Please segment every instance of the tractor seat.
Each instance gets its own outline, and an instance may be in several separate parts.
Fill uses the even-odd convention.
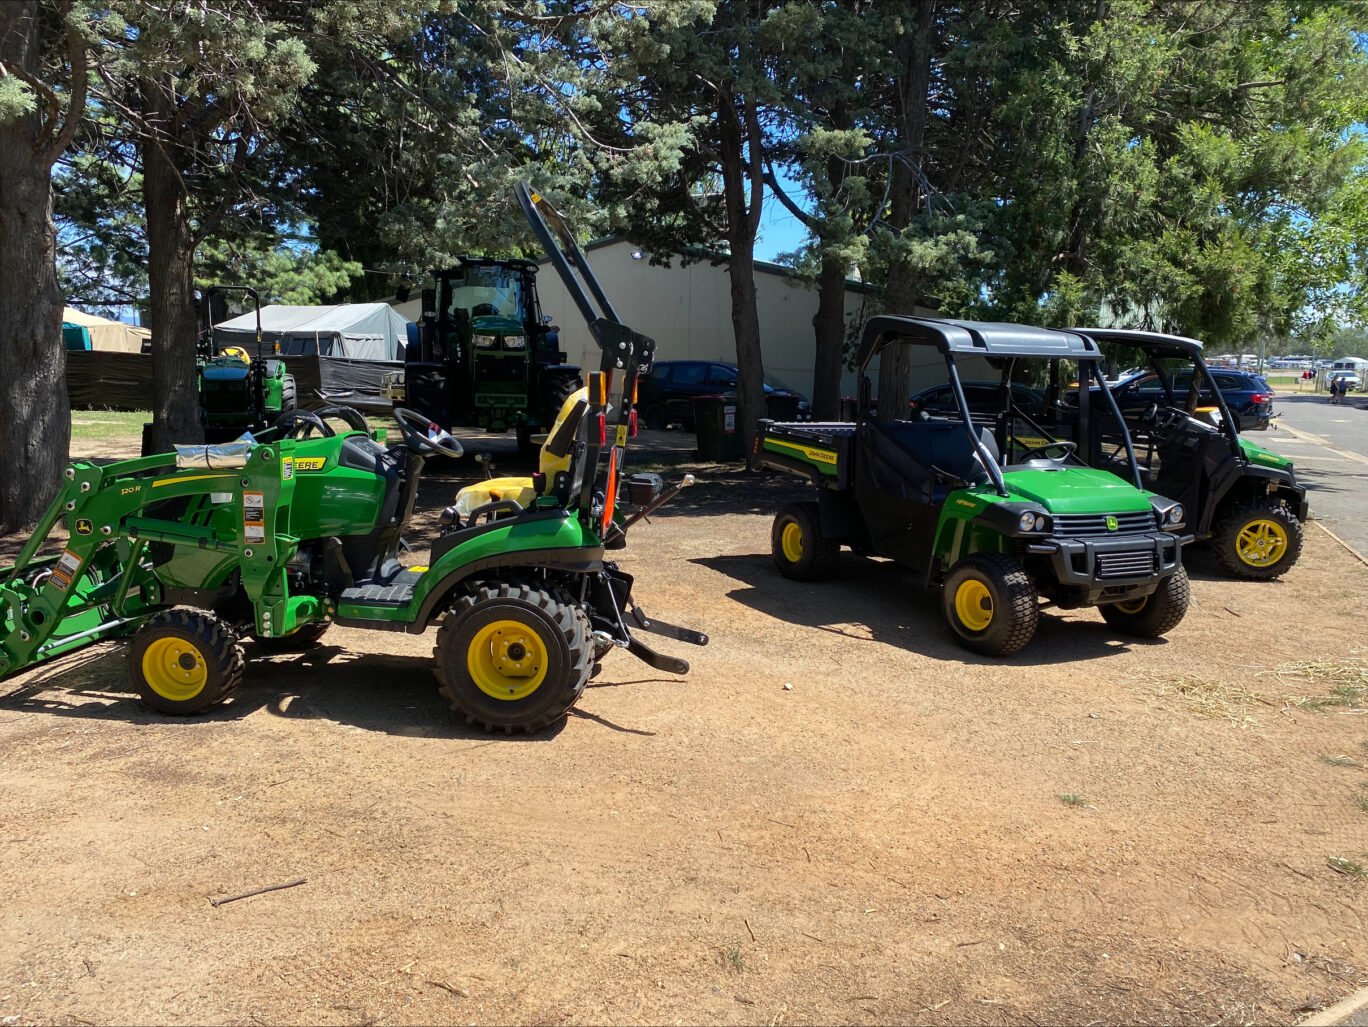
[[[554,481],[557,474],[568,469],[572,450],[584,412],[588,405],[588,388],[581,388],[565,400],[539,453],[539,469],[548,482]],[[455,511],[461,523],[466,523],[473,511],[488,503],[503,500],[514,500],[525,509],[532,505],[538,494],[531,476],[490,479],[462,488],[456,495]]]

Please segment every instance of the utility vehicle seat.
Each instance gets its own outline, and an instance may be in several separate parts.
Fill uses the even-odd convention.
[[[961,423],[950,421],[933,419],[925,421],[907,421],[881,422],[874,425],[881,437],[914,457],[920,462],[961,480],[976,484],[988,481],[989,475],[979,458],[972,440]],[[1001,459],[991,432],[986,429],[980,429],[979,441],[995,461]]]

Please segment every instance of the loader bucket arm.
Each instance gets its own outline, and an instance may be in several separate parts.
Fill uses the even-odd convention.
[[[623,473],[627,438],[634,433],[638,378],[650,372],[654,359],[655,341],[628,328],[607,298],[585,254],[562,215],[549,200],[525,183],[516,183],[513,190],[533,230],[566,287],[601,352],[600,372],[589,376],[588,444],[582,456],[588,468],[596,469],[606,453],[607,475],[602,487],[605,498],[612,497]],[[585,473],[579,506],[587,515],[598,480],[596,473]],[[610,532],[612,505],[609,501],[595,530],[602,536]],[[607,411],[611,407],[615,416],[610,426]]]

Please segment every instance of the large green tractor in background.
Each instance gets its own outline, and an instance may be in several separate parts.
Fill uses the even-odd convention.
[[[461,258],[456,266],[434,273],[434,286],[424,290],[419,343],[408,351],[405,370],[406,405],[424,412],[442,427],[466,427],[498,432],[514,429],[523,456],[537,451],[533,436],[547,432],[566,398],[581,386],[580,368],[565,364],[566,354],[559,349],[558,329],[541,313],[536,288],[537,263],[517,259]]]

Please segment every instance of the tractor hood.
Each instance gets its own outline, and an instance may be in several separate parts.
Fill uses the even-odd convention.
[[[525,334],[524,326],[517,318],[500,315],[483,315],[471,318],[471,328],[472,334],[488,335],[521,335]]]
[[[227,358],[220,360],[215,360],[208,363],[202,368],[202,376],[205,381],[242,381],[247,378],[249,371],[249,365],[234,358]]]
[[[1239,436],[1239,443],[1242,453],[1246,459],[1253,463],[1282,470],[1291,470],[1293,461],[1274,453],[1248,440],[1243,436]]]
[[[1150,510],[1151,505],[1147,494],[1138,490],[1130,483],[1106,471],[1072,466],[1058,469],[1039,469],[1027,468],[1005,471],[1002,477],[1013,497],[1037,502],[1052,514],[1070,514],[1122,513]]]

